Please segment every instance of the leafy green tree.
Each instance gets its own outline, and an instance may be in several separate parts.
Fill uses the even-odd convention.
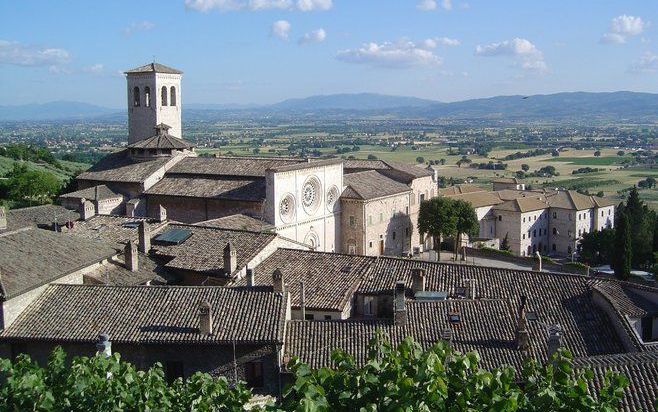
[[[425,163],[425,161],[424,157],[420,156],[419,155],[416,159],[416,163]]]
[[[601,155],[601,154],[600,150],[596,150],[594,153],[595,158],[596,157],[600,157]]]
[[[9,198],[19,203],[34,204],[42,204],[51,202],[53,196],[57,194],[61,186],[60,181],[53,174],[36,170],[29,170],[25,164],[14,163],[14,167],[8,176]]]
[[[615,229],[615,235],[614,250],[612,262],[612,266],[616,277],[622,280],[626,280],[630,278],[631,264],[633,252],[632,253],[631,232],[631,227],[629,219],[625,211],[619,211],[618,217]]]
[[[471,204],[463,200],[457,200],[453,202],[452,211],[455,216],[455,232],[454,236],[455,240],[454,252],[456,261],[458,255],[463,236],[466,235],[472,238],[478,235],[479,231],[479,224],[476,212],[475,211]]]
[[[617,153],[617,156],[621,156],[620,157],[625,155],[625,152],[623,150],[619,150]]]
[[[582,239],[579,244],[579,249],[580,259],[590,265],[610,264],[611,263],[615,248],[615,229],[609,228],[605,228],[600,231],[593,231],[583,234]]]
[[[288,364],[294,375],[294,382],[288,386],[279,405],[270,409],[290,411],[498,411],[615,411],[619,406],[624,389],[628,384],[627,378],[608,372],[605,385],[596,396],[589,395],[587,388],[592,376],[588,370],[574,370],[571,355],[567,350],[558,351],[546,366],[529,359],[518,376],[511,366],[486,371],[479,367],[480,357],[475,351],[464,354],[455,351],[445,342],[438,342],[425,351],[412,338],[406,338],[395,348],[381,331],[371,341],[366,364],[358,366],[353,357],[339,349],[332,354],[333,367],[314,370],[295,358]]]
[[[527,172],[530,168],[528,164],[523,164],[522,163],[521,168],[524,172]]]
[[[452,209],[455,201],[445,197],[437,197],[422,202],[420,206],[418,220],[418,228],[421,238],[426,234],[432,236],[435,251],[440,252],[440,247],[441,237],[445,237],[450,236],[456,233],[456,217]]]
[[[158,364],[145,371],[139,371],[131,364],[121,360],[120,355],[116,353],[111,356],[74,357],[69,365],[63,350],[58,347],[53,351],[46,367],[41,367],[26,355],[20,355],[13,361],[0,358],[0,411],[52,411],[57,412],[114,411],[242,411],[252,395],[242,382],[232,385],[223,377],[216,378],[204,373],[196,373],[184,381],[180,378],[168,385],[162,366]]]
[[[367,157],[368,160],[376,160],[378,159],[377,156],[373,155],[374,154],[369,154]]]

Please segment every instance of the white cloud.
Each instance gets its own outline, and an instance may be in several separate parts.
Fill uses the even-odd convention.
[[[422,0],[416,5],[417,9],[424,11],[429,11],[434,10],[437,8],[437,4],[435,0]]]
[[[297,0],[297,8],[302,11],[311,11],[315,10],[324,11],[331,9],[333,5],[331,0]]]
[[[501,42],[488,44],[483,46],[479,45],[476,47],[475,54],[479,56],[508,56],[517,59],[519,66],[525,70],[543,72],[547,70],[547,66],[544,60],[543,54],[533,43],[526,39],[520,38],[516,38]]]
[[[438,66],[442,63],[442,59],[421,44],[420,45],[408,40],[401,40],[395,43],[387,42],[379,44],[372,42],[363,44],[361,48],[342,50],[337,53],[337,59],[347,63],[364,64],[377,67],[392,68],[406,68],[418,66]]]
[[[248,7],[251,10],[257,11],[257,10],[280,9],[288,9],[292,7],[292,0],[249,0]]]
[[[104,66],[103,64],[94,64],[92,65],[83,67],[83,71],[89,73],[95,74],[99,74],[103,72]]]
[[[326,38],[326,31],[321,28],[320,29],[314,30],[310,32],[305,33],[299,40],[299,44],[303,45],[311,43],[318,43],[324,41]]]
[[[642,57],[631,66],[630,71],[636,73],[658,73],[658,55],[651,52],[647,52],[642,55]]]
[[[197,11],[206,12],[215,9],[222,11],[234,11],[242,9],[246,6],[245,2],[241,0],[185,0],[185,8],[192,9]]]
[[[23,44],[15,41],[0,40],[0,64],[8,64],[22,66],[56,66],[67,63],[70,59],[70,53],[66,50],[59,48],[50,48]]]
[[[417,3],[416,8],[422,11],[432,11],[438,9],[438,4],[437,0],[421,0]],[[452,10],[453,6],[452,4],[452,0],[441,0],[441,7],[446,10]]]
[[[440,45],[445,46],[458,46],[462,43],[459,40],[446,37],[438,37],[436,38],[429,38],[422,41],[421,44],[424,48],[433,49]]]
[[[131,23],[129,26],[125,27],[122,31],[125,36],[129,36],[139,31],[147,31],[153,29],[155,26],[155,24],[149,21],[145,20],[144,21],[136,22]]]
[[[292,0],[185,0],[185,7],[189,9],[204,12],[208,12],[212,10],[217,10],[225,12],[244,10],[257,11],[277,9],[286,10],[296,9],[302,11],[309,11],[318,10],[323,11],[331,9],[333,5],[332,0],[298,0],[295,2]]]
[[[279,38],[283,40],[287,40],[291,29],[291,26],[289,22],[285,20],[278,20],[273,23],[271,27],[271,35],[275,37]]]
[[[625,15],[621,15],[612,19],[609,31],[602,36],[601,41],[602,43],[611,44],[620,44],[625,43],[628,38],[640,34],[650,25],[639,17]]]

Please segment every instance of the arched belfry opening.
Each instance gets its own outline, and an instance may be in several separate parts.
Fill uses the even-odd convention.
[[[162,86],[161,93],[161,105],[163,106],[167,106],[168,104],[168,95],[167,88],[166,86]]]

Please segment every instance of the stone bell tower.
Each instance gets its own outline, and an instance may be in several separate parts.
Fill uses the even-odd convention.
[[[181,119],[181,82],[182,72],[158,63],[151,63],[125,72],[127,80],[128,114],[129,132],[129,144],[154,136],[154,128],[161,123],[170,126],[170,135],[175,137],[182,138]]]

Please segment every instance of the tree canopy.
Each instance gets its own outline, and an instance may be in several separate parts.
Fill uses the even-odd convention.
[[[437,197],[422,202],[420,206],[418,221],[418,229],[421,236],[427,234],[433,237],[435,250],[439,251],[439,245],[441,237],[453,237],[456,255],[458,252],[458,246],[464,234],[470,237],[476,236],[479,231],[479,224],[476,213],[472,206],[468,202],[461,200],[456,200],[445,197]]]

